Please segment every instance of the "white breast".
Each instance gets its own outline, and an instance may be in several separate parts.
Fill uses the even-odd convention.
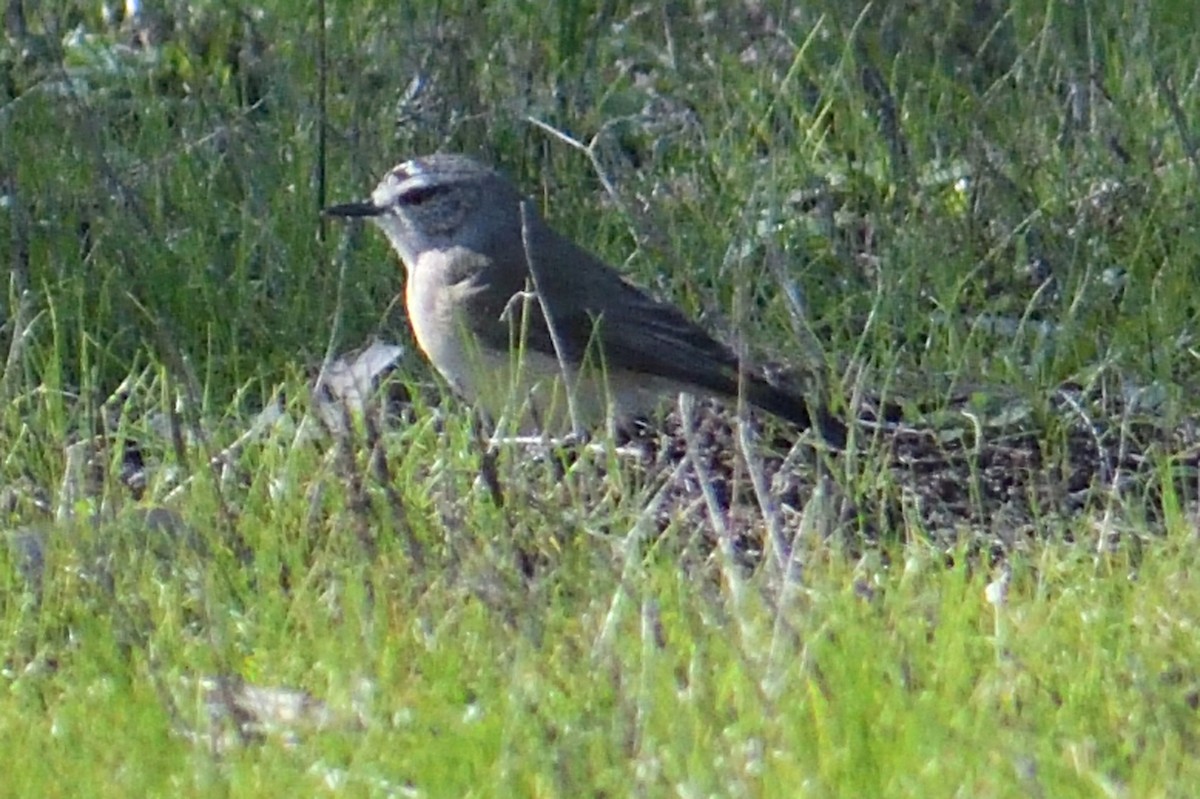
[[[463,326],[453,307],[454,287],[445,282],[445,271],[439,268],[440,253],[428,253],[409,269],[406,290],[406,308],[417,343],[439,373],[457,389],[469,395],[465,382],[468,377]]]

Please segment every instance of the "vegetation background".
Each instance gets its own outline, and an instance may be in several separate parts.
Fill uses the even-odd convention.
[[[0,318],[3,681],[0,703],[5,795],[758,796],[1191,796],[1200,779],[1197,535],[1197,203],[1200,7],[1189,0],[842,2],[348,2],[6,2],[0,58],[0,243],[9,279]],[[671,431],[660,457],[633,461],[608,443],[570,461],[501,448],[496,466],[503,507],[477,481],[485,457],[466,408],[445,393],[407,340],[397,264],[379,235],[322,221],[321,206],[362,197],[392,163],[437,149],[469,152],[504,169],[536,198],[552,223],[757,356],[821,375],[849,415],[881,397],[902,404],[913,432],[865,424],[853,453],[762,455],[735,432]],[[310,378],[376,336],[410,346],[385,382],[383,410],[341,417]]]

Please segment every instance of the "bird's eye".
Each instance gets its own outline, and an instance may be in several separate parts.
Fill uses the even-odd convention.
[[[421,186],[415,187],[406,191],[397,198],[401,204],[412,206],[418,206],[423,204],[444,190],[443,186],[432,185],[430,186]]]

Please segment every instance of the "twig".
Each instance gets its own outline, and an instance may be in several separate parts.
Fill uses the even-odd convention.
[[[609,604],[609,608],[593,647],[592,655],[594,660],[611,650],[612,641],[615,636],[620,613],[626,597],[632,597],[634,593],[631,587],[634,565],[641,562],[638,553],[640,545],[650,527],[650,523],[667,497],[667,492],[682,476],[687,466],[687,459],[681,459],[676,465],[672,473],[645,506],[626,535],[622,546],[623,566],[616,590]]]
[[[739,414],[734,422],[738,436],[738,441],[755,496],[768,531],[768,544],[775,564],[780,574],[786,573],[793,559],[791,547],[785,536],[777,504],[770,494],[770,489],[760,461],[753,459],[752,444],[744,415]]]
[[[16,300],[16,309],[8,324],[11,336],[3,373],[0,377],[3,385],[3,396],[7,398],[13,396],[13,382],[18,371],[16,367],[21,359],[27,334],[32,324],[30,317],[32,306],[30,288],[29,215],[17,192],[15,179],[10,177],[4,181],[1,190],[8,198],[10,205],[10,240],[11,244],[10,289]]]
[[[520,207],[522,241],[529,273],[537,299],[543,313],[555,353],[562,375],[572,432],[576,436],[582,436],[583,432],[576,403],[576,394],[574,382],[554,316],[553,304],[542,290],[545,281],[539,280],[540,266],[531,246],[531,230],[530,221],[534,213],[530,208],[530,200],[522,200]]]
[[[317,123],[316,196],[318,210],[325,207],[327,198],[326,172],[327,158],[327,127],[328,123],[327,100],[328,72],[328,54],[326,24],[327,17],[326,0],[316,0],[318,90],[317,107],[318,119]],[[318,226],[318,239],[323,242],[325,238],[326,224],[325,217],[319,215],[321,220]]]

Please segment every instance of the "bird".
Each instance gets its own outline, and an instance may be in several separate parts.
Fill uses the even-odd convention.
[[[325,216],[369,219],[383,232],[406,269],[405,305],[415,340],[429,361],[455,391],[494,421],[506,413],[543,429],[556,425],[645,418],[681,392],[729,401],[739,398],[802,429],[814,428],[829,447],[840,449],[847,443],[847,425],[825,405],[774,384],[671,304],[657,299],[622,276],[615,268],[549,226],[507,177],[476,159],[462,154],[435,154],[408,159],[387,172],[367,200],[325,207]]]

